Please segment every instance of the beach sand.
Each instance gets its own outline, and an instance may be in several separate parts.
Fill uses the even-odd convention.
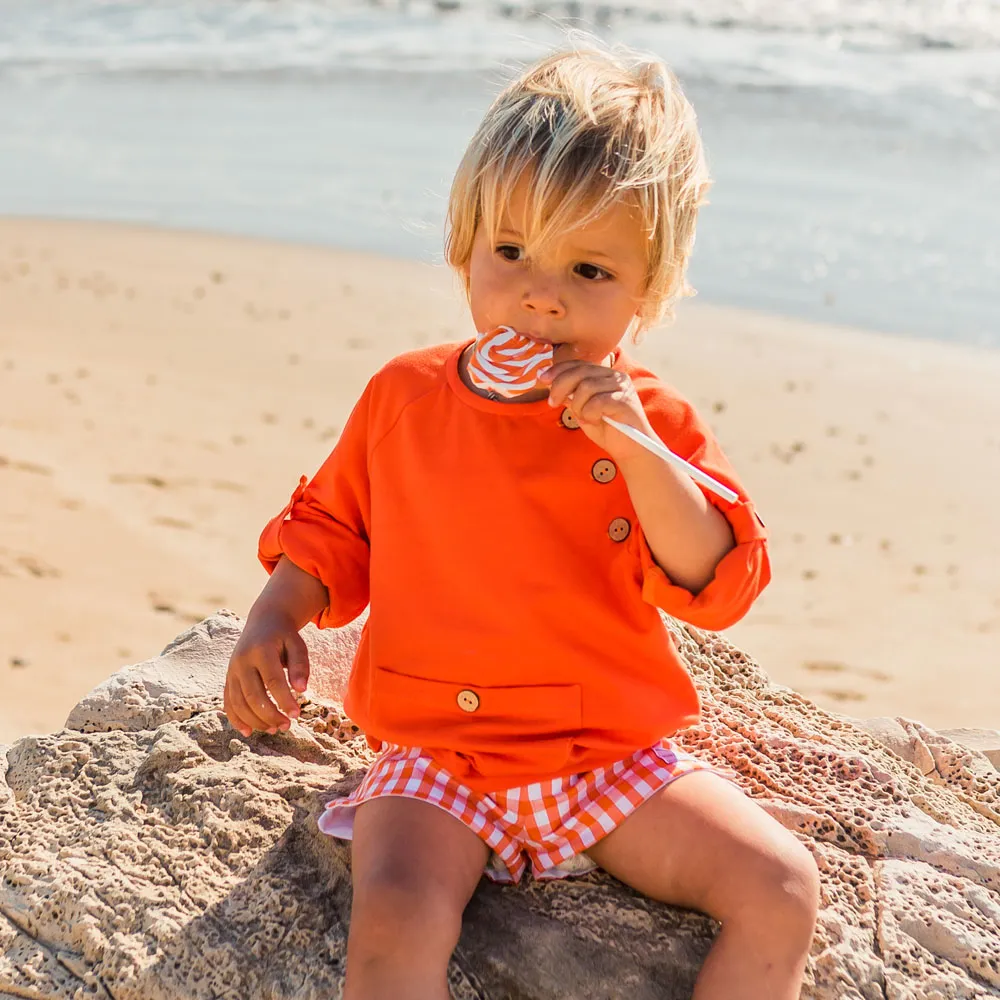
[[[0,743],[61,728],[70,707],[120,666],[153,656],[177,633],[223,605],[245,615],[266,577],[254,554],[263,522],[282,508],[302,472],[310,475],[326,456],[365,381],[382,362],[405,349],[470,335],[469,321],[456,283],[443,267],[303,246],[104,224],[1,220],[0,230]],[[773,677],[828,709],[855,716],[904,715],[934,727],[1000,727],[1000,568],[995,497],[1000,481],[1000,353],[810,324],[688,301],[674,326],[652,332],[635,354],[692,400],[713,426],[770,528],[774,581],[745,619],[727,633]]]

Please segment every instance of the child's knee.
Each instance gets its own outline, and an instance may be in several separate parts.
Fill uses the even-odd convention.
[[[461,929],[462,903],[452,897],[432,873],[408,870],[395,864],[388,864],[366,873],[362,879],[355,881],[351,914],[350,932],[355,941],[384,956],[401,952],[425,954],[436,952],[447,958],[457,944]]]
[[[788,874],[789,891],[796,907],[808,920],[814,920],[820,906],[820,877],[816,861],[812,853],[803,845],[799,844],[799,849],[789,861]]]
[[[769,859],[764,875],[760,904],[767,907],[768,916],[771,921],[785,925],[789,930],[797,928],[812,933],[820,903],[820,877],[816,862],[812,854],[804,845],[790,837],[788,847],[779,856]]]

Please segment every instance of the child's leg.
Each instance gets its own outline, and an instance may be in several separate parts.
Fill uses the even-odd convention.
[[[360,804],[355,815],[352,848],[353,899],[348,943],[344,1000],[448,1000],[446,969],[459,937],[462,914],[479,881],[490,852],[484,842],[462,822],[431,803],[398,796],[386,796]]]
[[[598,865],[646,896],[706,913],[723,925],[699,974],[692,1000],[798,1000],[819,903],[819,875],[814,859],[806,847],[746,795],[719,776],[707,771],[696,771],[679,778],[651,798],[587,852]]]

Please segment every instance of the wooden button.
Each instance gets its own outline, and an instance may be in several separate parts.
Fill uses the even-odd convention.
[[[459,692],[457,696],[457,705],[464,711],[470,713],[474,712],[479,708],[480,702],[479,696],[473,691],[468,688]]]
[[[571,430],[579,429],[579,423],[567,407],[562,412],[560,419],[563,426]]]
[[[600,459],[593,464],[592,471],[592,475],[593,479],[600,483],[607,483],[613,480],[617,473],[617,469],[613,461],[606,459]]]
[[[630,523],[626,518],[618,517],[611,522],[608,529],[609,537],[616,542],[622,542],[629,536],[631,529]]]

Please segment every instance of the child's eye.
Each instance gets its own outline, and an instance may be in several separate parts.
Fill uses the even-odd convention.
[[[506,260],[513,262],[518,262],[521,258],[522,249],[518,245],[505,244],[496,246],[496,253]]]
[[[590,281],[605,280],[611,279],[612,275],[606,270],[596,265],[589,263],[581,263],[576,266],[576,272],[581,276]]]

